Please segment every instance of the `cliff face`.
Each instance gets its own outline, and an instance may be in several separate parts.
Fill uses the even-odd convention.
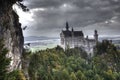
[[[24,40],[22,31],[21,26],[21,24],[19,22],[19,18],[17,14],[13,11],[12,6],[13,5],[15,1],[10,3],[10,1],[4,0],[6,1],[2,1],[0,4],[0,38],[4,39],[4,42],[5,46],[9,51],[8,55],[6,56],[11,57],[12,60],[10,66],[10,70],[14,70],[15,69],[20,68],[21,61],[21,57],[23,49]]]

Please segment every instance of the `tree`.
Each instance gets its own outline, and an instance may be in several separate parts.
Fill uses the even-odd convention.
[[[23,0],[19,0],[15,3],[25,12],[29,11],[29,9],[27,8],[28,7],[21,3]]]
[[[65,68],[62,72],[62,77],[63,79],[61,80],[69,80],[69,74],[67,70]]]
[[[8,74],[6,79],[4,80],[26,80],[24,75],[22,71],[20,70],[15,70],[13,71]]]
[[[112,70],[109,70],[104,72],[104,76],[105,80],[116,80],[116,78],[113,74]]]
[[[10,61],[11,59],[6,57],[6,56],[8,52],[8,50],[4,47],[3,40],[0,40],[0,80],[4,80],[7,75],[7,68],[9,67]]]
[[[73,80],[77,80],[77,78],[74,72],[72,72],[70,76],[70,79]]]
[[[86,78],[84,74],[79,70],[78,70],[76,74],[77,80],[86,80]]]
[[[94,77],[94,80],[103,80],[103,78],[101,78],[97,73]]]

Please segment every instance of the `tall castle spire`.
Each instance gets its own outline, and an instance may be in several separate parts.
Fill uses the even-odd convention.
[[[69,25],[67,21],[66,23],[66,29],[68,32],[69,29]]]
[[[96,42],[98,42],[98,34],[96,29],[94,32],[94,37]]]

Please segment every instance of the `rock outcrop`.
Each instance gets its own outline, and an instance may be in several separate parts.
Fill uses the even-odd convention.
[[[23,50],[24,39],[21,27],[21,24],[19,22],[19,16],[15,13],[17,12],[13,11],[12,6],[17,0],[1,0],[0,3],[0,38],[4,39],[4,42],[5,46],[9,51],[8,55],[6,56],[11,57],[11,61],[10,68],[9,67],[10,71],[11,71],[15,69],[20,68],[21,61],[21,57]]]

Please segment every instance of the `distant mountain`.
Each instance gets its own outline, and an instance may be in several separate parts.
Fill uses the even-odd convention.
[[[52,37],[40,36],[41,37],[33,36],[27,36],[29,37],[24,37],[24,40],[27,41],[32,41],[39,40],[43,40],[56,39],[60,39],[57,37]]]
[[[120,40],[120,36],[116,37],[117,36],[113,37],[115,36],[111,37],[101,37],[99,38],[100,42],[102,40]]]

